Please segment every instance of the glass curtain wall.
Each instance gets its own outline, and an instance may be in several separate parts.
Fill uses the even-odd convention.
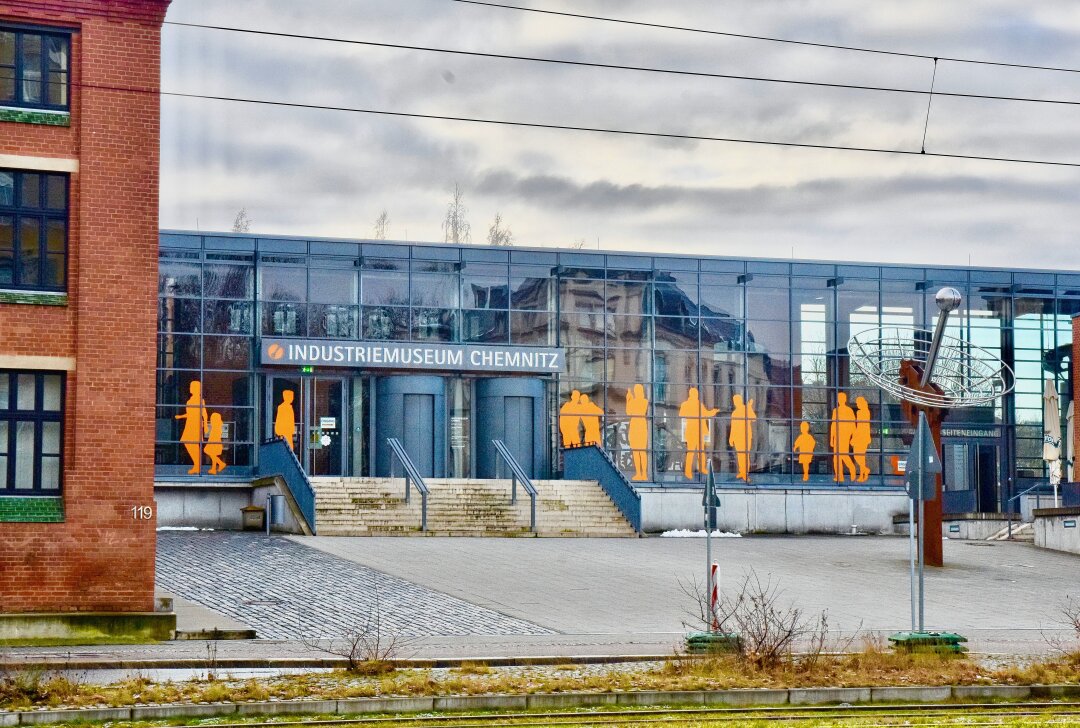
[[[669,486],[703,482],[702,463],[692,456],[701,449],[725,482],[734,482],[744,468],[752,485],[833,486],[837,464],[832,455],[838,421],[859,420],[858,428],[840,436],[851,450],[843,485],[862,487],[896,486],[896,464],[906,453],[911,432],[896,400],[879,392],[848,364],[846,343],[854,333],[883,326],[932,327],[937,314],[934,295],[942,285],[959,288],[965,301],[949,322],[949,333],[964,342],[990,350],[1016,369],[1016,393],[995,406],[950,413],[949,423],[984,426],[1000,434],[1020,481],[1046,476],[1041,454],[1043,381],[1055,381],[1065,409],[1070,398],[1068,366],[1072,316],[1080,309],[1080,276],[999,270],[860,265],[534,250],[164,233],[162,237],[158,374],[158,465],[181,473],[188,464],[180,415],[189,404],[191,382],[200,381],[206,410],[220,412],[227,427],[226,460],[229,465],[251,465],[257,440],[254,347],[258,336],[445,342],[564,347],[569,371],[551,384],[549,410],[555,447],[559,409],[574,397],[600,424],[600,442],[629,477],[642,476],[642,452],[646,453],[644,480]],[[462,423],[471,405],[467,379],[455,388],[453,415]],[[455,473],[470,470],[469,453],[462,449],[451,458]],[[691,411],[711,418],[708,427],[688,427]]]

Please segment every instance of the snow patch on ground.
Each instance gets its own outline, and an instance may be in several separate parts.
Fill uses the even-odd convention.
[[[706,530],[693,531],[686,529],[674,529],[676,530],[666,531],[661,534],[661,537],[672,538],[706,538]],[[718,530],[712,532],[711,536],[715,538],[741,538],[741,534],[736,532],[723,532]]]

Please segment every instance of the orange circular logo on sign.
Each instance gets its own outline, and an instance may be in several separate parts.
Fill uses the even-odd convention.
[[[282,346],[277,344],[273,344],[269,346],[267,351],[269,358],[276,361],[281,359],[284,355],[284,350]]]

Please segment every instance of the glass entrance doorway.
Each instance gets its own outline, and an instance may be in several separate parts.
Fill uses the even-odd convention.
[[[998,512],[999,469],[998,445],[996,441],[964,440],[944,440],[943,447],[944,466],[943,481],[943,509],[949,513],[981,512],[985,513]]]
[[[344,378],[326,377],[273,376],[268,378],[266,411],[267,415],[266,431],[267,435],[279,435],[290,441],[290,428],[292,447],[305,471],[312,476],[339,476],[344,474],[346,450],[344,437],[347,431],[345,400],[346,382]]]

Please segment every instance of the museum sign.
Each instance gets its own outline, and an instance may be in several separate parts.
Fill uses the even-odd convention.
[[[402,342],[356,342],[328,343],[325,339],[315,340],[263,338],[260,349],[260,362],[266,365],[314,366],[366,369],[443,370],[472,372],[527,373],[566,373],[565,351],[560,348],[517,346],[457,345]]]

